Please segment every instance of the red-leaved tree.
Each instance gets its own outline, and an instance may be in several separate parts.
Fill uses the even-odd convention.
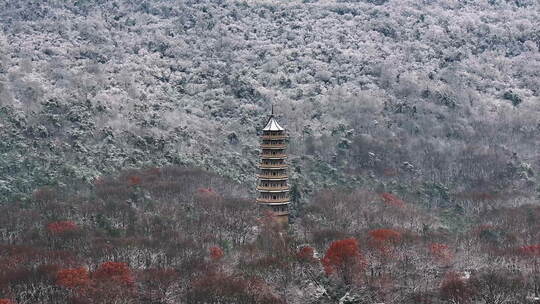
[[[525,256],[540,256],[540,244],[536,245],[531,245],[523,246],[519,248],[519,253]]]
[[[401,233],[397,231],[390,229],[377,229],[369,232],[369,234],[372,238],[374,240],[380,242],[396,243],[397,242],[401,239]]]
[[[433,243],[429,245],[429,251],[432,256],[439,262],[443,263],[447,263],[451,261],[453,257],[453,255],[448,245],[437,243]]]
[[[340,240],[332,242],[325,255],[322,261],[326,275],[335,275],[343,280],[344,283],[349,284],[358,281],[365,266],[365,260],[362,254],[361,254],[358,242],[355,238],[347,238],[349,239]]]
[[[55,221],[57,222],[52,222],[47,225],[46,228],[49,233],[54,234],[63,234],[68,232],[72,232],[78,230],[78,227],[76,223],[72,221]]]
[[[380,196],[385,204],[389,206],[397,207],[402,208],[405,206],[405,202],[396,196],[390,193],[385,193],[387,192],[380,194]]]
[[[89,285],[90,281],[88,270],[84,267],[80,267],[77,268],[62,269],[58,271],[56,279],[56,284],[63,287],[75,289],[76,288],[84,288]]]
[[[135,176],[132,176],[128,177],[128,184],[131,186],[136,186],[141,184],[142,180],[143,179],[139,176],[133,175]]]
[[[112,262],[108,261],[101,264],[95,272],[93,276],[97,281],[110,281],[128,286],[133,285],[134,279],[131,270],[127,264],[122,262]]]
[[[15,302],[9,299],[0,299],[0,304],[15,304]]]
[[[296,255],[298,259],[299,260],[303,262],[310,262],[315,261],[314,254],[314,248],[313,248],[309,246],[305,246],[301,248],[300,249]]]
[[[98,266],[96,270],[90,273],[85,273],[85,268],[69,269],[59,272],[57,278],[57,284],[63,286],[71,288],[76,288],[73,301],[77,303],[117,303],[120,301],[130,301],[136,296],[134,286],[134,277],[130,268],[126,263],[118,262],[104,262]]]
[[[216,261],[220,260],[223,256],[224,254],[223,250],[219,247],[218,246],[214,246],[209,249],[210,253],[210,256],[212,260]]]
[[[401,240],[402,235],[400,232],[390,229],[377,229],[369,232],[370,240],[370,245],[375,248],[385,257],[391,255],[395,244]]]

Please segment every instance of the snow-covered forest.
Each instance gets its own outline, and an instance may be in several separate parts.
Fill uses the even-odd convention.
[[[0,304],[3,297],[30,303],[43,303],[35,298],[46,294],[50,302],[87,299],[104,304],[99,292],[118,295],[129,303],[228,303],[333,303],[342,299],[342,303],[524,303],[526,297],[540,293],[540,229],[537,219],[540,214],[540,4],[537,0],[244,0],[0,0],[0,209],[0,258],[10,261],[24,255],[23,269],[0,269]],[[254,198],[260,132],[270,112],[271,103],[289,138],[292,227],[285,238],[265,221],[257,232],[246,228],[256,226],[248,201]],[[351,248],[347,272],[331,263],[333,246]],[[66,251],[75,256],[64,266],[48,255]],[[483,297],[492,284],[506,287],[504,296]],[[192,231],[185,223],[226,231],[215,237],[209,231]],[[80,281],[67,283],[56,277],[63,268]],[[236,213],[245,215],[239,222],[217,216]],[[211,288],[221,284],[231,293],[224,296]],[[81,283],[95,292],[80,296]],[[113,278],[103,277],[109,267],[116,267]],[[26,271],[31,280],[11,278]],[[189,188],[169,179],[189,180]],[[136,255],[145,256],[147,264],[134,261]],[[150,284],[158,276],[169,283]],[[230,200],[240,200],[239,206],[230,206]]]
[[[295,177],[308,192],[316,186],[349,183],[386,183],[385,172],[401,183],[427,182],[447,186],[453,191],[531,189],[538,186],[534,174],[539,169],[538,134],[540,126],[540,56],[539,7],[536,1],[213,1],[13,1],[0,2],[0,18],[3,32],[0,39],[1,169],[0,189],[3,196],[27,194],[38,186],[56,183],[66,178],[88,181],[121,168],[168,164],[196,165],[243,182],[252,182],[257,156],[257,131],[264,123],[273,102],[291,136]]]

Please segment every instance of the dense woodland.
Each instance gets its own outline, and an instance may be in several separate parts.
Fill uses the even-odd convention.
[[[531,302],[540,295],[540,130],[540,4],[534,0],[422,0],[256,0],[156,0],[152,1],[90,0],[6,0],[0,4],[0,304],[23,303],[411,303],[498,304]],[[258,136],[273,104],[290,137],[291,226],[280,228],[254,206],[255,175],[258,161]]]
[[[322,191],[314,196],[302,217],[287,228],[279,227],[270,215],[258,212],[244,187],[203,170],[170,167],[126,171],[115,177],[103,177],[87,188],[74,188],[69,192],[46,188],[38,189],[26,203],[3,205],[0,209],[1,232],[0,263],[0,303],[402,303],[484,303],[488,304],[523,303],[540,290],[540,205],[531,205],[509,208],[488,197],[478,198],[471,219],[475,224],[462,231],[449,231],[438,218],[423,208],[387,192],[376,193],[364,190]]]

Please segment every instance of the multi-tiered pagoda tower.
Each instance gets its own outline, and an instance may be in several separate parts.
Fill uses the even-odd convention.
[[[276,217],[277,221],[281,223],[288,223],[288,217],[289,193],[287,169],[288,167],[286,163],[287,156],[285,152],[288,137],[285,132],[284,128],[280,126],[274,117],[272,108],[272,114],[263,130],[261,138],[260,170],[258,176],[258,184],[257,189],[259,193],[257,202],[263,209],[270,210]]]

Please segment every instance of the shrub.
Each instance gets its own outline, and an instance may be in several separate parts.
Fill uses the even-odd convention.
[[[510,91],[507,91],[503,94],[503,98],[512,102],[512,105],[516,107],[520,104],[521,104],[523,100],[522,99],[519,95],[511,90],[508,90]]]

